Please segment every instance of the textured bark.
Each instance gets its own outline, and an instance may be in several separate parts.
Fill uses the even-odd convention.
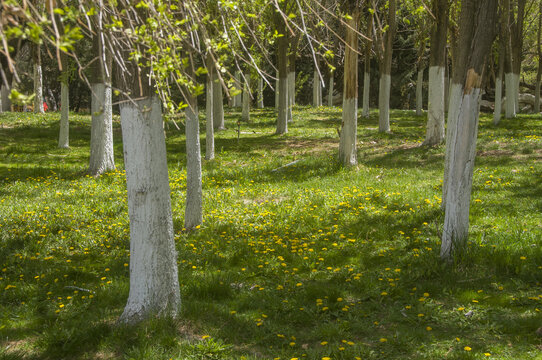
[[[416,115],[418,116],[422,116],[423,114],[423,80],[424,68],[420,68],[418,71],[417,77],[416,88]]]
[[[505,107],[505,117],[508,119],[516,117],[517,111],[515,100],[515,79],[513,73],[505,73],[505,88],[506,92]]]
[[[445,68],[440,66],[432,66],[429,70],[428,116],[428,120],[425,140],[423,145],[433,146],[441,144],[443,142],[445,135],[445,97]]]
[[[320,78],[317,70],[315,69],[313,73],[313,107],[317,107],[322,106],[322,99],[321,95],[322,91],[321,87]]]
[[[504,42],[502,40],[502,35],[501,37],[499,59],[499,65],[498,72],[495,83],[495,103],[493,120],[493,124],[498,125],[500,121],[501,117],[502,107],[502,90],[504,71],[504,58],[505,50],[503,46]]]
[[[257,102],[257,106],[259,109],[263,109],[264,107],[264,99],[263,88],[264,90],[263,82],[263,78],[260,77],[258,80],[258,87]]]
[[[279,106],[279,92],[280,82],[279,71],[276,72],[275,91],[275,108],[278,112]]]
[[[69,148],[69,88],[67,83],[61,81],[61,107],[60,128],[58,146],[60,148]]]
[[[174,238],[164,132],[161,111],[161,105],[157,97],[123,102],[120,107],[123,143],[124,149],[130,225],[130,289],[127,304],[118,322],[132,324],[153,316],[174,317],[178,314],[180,306],[180,295]]]
[[[240,90],[241,92],[233,97],[233,107],[241,107],[242,105],[242,92],[243,84],[241,80],[241,73],[238,71],[236,71],[234,76],[235,84],[236,89]]]
[[[289,71],[287,79],[288,81],[288,109],[287,114],[288,122],[292,122],[293,120],[293,114],[292,114],[294,103],[295,105],[295,72]],[[291,62],[291,56],[289,58]]]
[[[520,112],[519,103],[519,85],[523,52],[524,26],[524,20],[526,0],[518,0],[513,4],[517,6],[516,11],[510,11],[511,21],[510,27],[511,31],[511,49],[512,59],[513,85],[514,106],[517,114]]]
[[[333,101],[334,83],[334,73],[332,70],[330,73],[329,83],[328,96],[328,105],[329,107],[333,107]]]
[[[100,83],[95,83],[91,85],[91,133],[90,150],[89,169],[88,171],[90,175],[97,176],[115,169],[113,138],[112,115],[112,90],[110,84]]]
[[[373,43],[373,41],[369,40],[365,40],[365,48],[364,71],[364,77],[362,105],[363,106],[362,113],[362,117],[369,119],[370,114],[370,68],[371,54]],[[369,39],[373,39],[373,16],[372,11],[367,11],[368,16],[367,27],[367,35],[366,35]],[[367,1],[367,8],[371,10],[371,3]]]
[[[187,230],[191,230],[202,223],[202,184],[201,159],[199,133],[199,126],[197,104],[196,97],[191,97],[188,102],[189,106],[185,109],[186,121],[186,142],[187,164],[187,181],[186,200],[185,219],[184,226]]]
[[[470,199],[476,147],[476,141],[478,125],[479,105],[481,94],[482,75],[484,71],[485,58],[489,53],[496,34],[495,27],[497,12],[497,2],[493,0],[463,0],[459,25],[460,29],[457,63],[454,69],[453,81],[454,85],[453,91],[458,93],[458,99],[449,105],[453,108],[449,111],[444,190],[446,198],[445,203],[445,218],[442,236],[441,257],[448,260],[452,258],[454,254],[464,248],[468,236]]]
[[[7,112],[11,111],[11,101],[9,97],[11,92],[11,89],[3,84],[2,85],[0,90],[1,104],[1,111],[3,112]]]
[[[206,65],[208,71],[206,91],[206,138],[205,142],[206,144],[205,159],[210,160],[214,159],[214,123],[213,119],[214,105],[214,87],[215,85],[213,77],[214,72],[216,71],[213,64],[211,56],[208,56]],[[216,86],[220,86],[220,84],[216,84]]]
[[[41,54],[40,45],[33,45],[33,69],[34,91],[35,96],[34,99],[34,113],[44,113],[43,98],[43,80],[42,69]]]
[[[379,97],[379,132],[390,132],[389,117],[390,87],[391,87],[391,68],[392,62],[393,42],[396,30],[396,0],[389,0],[388,21],[388,28],[384,36],[383,44],[384,46],[382,60],[380,63],[380,72]]]
[[[222,84],[221,84],[216,71],[214,71],[212,75],[213,77],[213,123],[214,129],[219,131],[225,129],[224,116],[223,93]]]
[[[245,82],[243,84],[242,105],[242,113],[241,117],[242,121],[249,122],[250,122],[250,104],[251,100],[250,95],[250,88],[249,90],[250,82],[250,73],[248,72],[244,74],[245,78]]]
[[[358,47],[358,37],[356,33],[358,26],[359,12],[358,8],[354,8],[351,15],[351,19],[347,20],[346,37],[346,41],[347,45],[345,50],[344,73],[343,103],[342,116],[342,125],[340,134],[339,153],[339,162],[344,166],[353,166],[357,164],[357,151],[356,147],[357,137],[357,112],[358,90],[358,57],[357,53]]]
[[[364,75],[363,96],[363,102],[362,117],[368,119],[370,115],[370,73],[365,71]]]
[[[278,57],[279,85],[278,89],[279,93],[277,126],[276,129],[276,134],[284,134],[288,132],[288,111],[289,107],[288,92],[288,59],[287,55],[288,47],[288,36],[286,36],[286,29],[282,17],[277,12],[275,19],[277,30],[279,34],[283,34],[283,36],[279,37],[277,41],[278,45],[277,56]]]
[[[542,2],[540,2],[539,9],[537,38],[538,42],[537,46],[538,62],[538,66],[536,79],[535,90],[535,101],[533,110],[535,114],[540,112],[540,98],[541,94],[540,90],[542,77],[542,35]]]

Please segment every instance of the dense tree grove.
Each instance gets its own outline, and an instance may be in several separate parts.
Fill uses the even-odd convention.
[[[286,135],[296,120],[291,111],[295,104],[342,106],[338,163],[352,168],[358,161],[358,103],[362,106],[361,116],[369,118],[369,107],[378,108],[379,131],[394,137],[389,108],[412,109],[419,115],[428,110],[424,146],[446,146],[442,199],[445,218],[443,226],[441,257],[448,261],[464,248],[468,235],[470,202],[480,104],[483,111],[495,111],[495,124],[499,124],[501,108],[507,119],[523,112],[540,113],[542,0],[434,0],[430,1],[362,0],[336,1],[294,0],[160,1],[33,1],[3,1],[0,10],[1,112],[32,107],[34,112],[61,110],[58,147],[69,148],[69,111],[87,110],[93,116],[88,173],[96,177],[114,169],[112,116],[120,113],[127,183],[130,224],[130,294],[121,322],[136,323],[153,315],[177,317],[181,303],[175,249],[163,119],[182,119],[186,132],[187,179],[185,231],[196,231],[202,222],[202,164],[200,144],[200,113],[206,116],[205,160],[215,159],[214,133],[224,130],[224,105],[243,108],[238,122],[251,122],[251,108],[276,105],[276,135]]]

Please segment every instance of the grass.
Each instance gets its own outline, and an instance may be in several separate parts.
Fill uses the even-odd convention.
[[[542,323],[542,289],[542,213],[541,118],[525,114],[494,127],[489,116],[481,117],[470,217],[470,238],[464,257],[449,267],[439,261],[439,237],[444,216],[440,208],[444,147],[422,148],[425,119],[406,111],[392,111],[391,134],[378,134],[376,113],[358,123],[358,167],[343,170],[336,163],[340,109],[297,107],[287,136],[273,136],[275,113],[270,109],[252,111],[252,124],[242,124],[240,141],[235,130],[239,112],[226,112],[228,130],[216,134],[217,159],[203,163],[204,223],[198,231],[182,233],[186,172],[183,134],[171,124],[167,127],[168,161],[183,310],[179,320],[153,319],[133,328],[115,326],[128,296],[129,230],[120,127],[115,123],[115,153],[118,170],[95,179],[86,175],[90,135],[90,117],[71,114],[70,150],[56,149],[59,114],[0,114],[0,359],[487,359],[541,359],[541,341],[534,332]],[[296,159],[297,164],[273,171]]]

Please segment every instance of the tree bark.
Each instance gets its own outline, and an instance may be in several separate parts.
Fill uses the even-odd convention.
[[[93,176],[98,176],[104,173],[115,169],[113,138],[112,107],[111,70],[112,68],[111,63],[112,59],[102,44],[101,31],[93,39],[93,53],[100,58],[95,62],[92,69],[91,90],[91,138],[90,143],[89,174]]]
[[[263,109],[264,107],[264,99],[263,88],[264,90],[263,82],[263,78],[259,77],[258,82],[258,91],[257,106],[259,109]]]
[[[490,52],[491,46],[496,34],[495,27],[497,12],[497,2],[493,0],[463,0],[461,12],[458,55],[453,77],[453,91],[459,91],[459,102],[449,104],[456,108],[450,110],[448,121],[449,130],[446,157],[445,161],[448,168],[444,184],[446,188],[445,216],[440,256],[448,261],[464,248],[468,234],[468,221],[476,145],[481,88],[485,59]]]
[[[330,71],[329,83],[328,96],[328,105],[329,107],[333,107],[333,101],[334,83],[334,72],[332,71]]]
[[[222,85],[220,82],[219,77],[217,71],[213,71],[212,75],[213,79],[213,122],[214,130],[220,131],[225,129],[224,116],[223,93]]]
[[[63,71],[61,75],[61,106],[60,129],[58,147],[61,148],[69,148],[69,87],[68,83],[67,60],[67,55],[61,53],[61,59]]]
[[[536,80],[535,91],[534,96],[535,94],[535,101],[533,109],[534,113],[540,113],[540,98],[541,94],[540,90],[542,77],[542,47],[541,43],[542,39],[542,2],[540,2],[539,8],[538,21],[537,42],[538,66]]]
[[[357,112],[358,90],[358,57],[357,53],[358,47],[358,36],[356,32],[358,28],[359,12],[359,8],[355,7],[352,11],[351,18],[347,20],[346,35],[346,41],[347,45],[345,50],[344,73],[343,103],[342,116],[342,125],[340,134],[339,153],[339,161],[344,166],[353,166],[357,164],[357,150],[356,146],[357,138]]]
[[[286,27],[280,14],[276,14],[275,21],[278,33],[283,35],[277,39],[278,45],[278,49],[277,53],[278,59],[279,83],[278,116],[277,121],[276,134],[284,134],[288,132],[288,111],[289,107],[288,92],[288,59],[287,55],[288,47],[288,37],[286,34]]]
[[[416,89],[416,115],[418,116],[422,116],[423,114],[423,77],[424,71],[425,69],[420,67],[418,70],[417,76]]]
[[[178,314],[180,306],[180,296],[177,265],[177,254],[175,249],[165,142],[160,102],[156,95],[139,100],[121,102],[120,109],[128,195],[128,209],[130,221],[130,289],[127,304],[118,322],[134,324],[152,316],[174,317]]]
[[[393,41],[395,36],[396,26],[396,0],[389,0],[388,21],[388,28],[384,36],[384,46],[383,57],[380,68],[379,100],[379,132],[390,132],[389,111],[390,94],[391,82],[391,67],[392,63]]]
[[[364,79],[363,90],[362,107],[363,105],[362,113],[362,117],[369,119],[370,113],[370,68],[371,54],[373,43],[373,15],[371,11],[367,11],[368,16],[367,27],[367,36],[369,40],[365,40],[365,48],[364,71]],[[367,8],[371,10],[371,3],[367,1]]]
[[[447,35],[449,12],[448,0],[433,0],[433,6],[432,10],[435,17],[431,32],[431,47],[429,77],[428,98],[428,119],[426,135],[424,142],[425,145],[433,146],[441,144],[444,140],[445,134],[445,119],[446,97],[446,90],[449,85],[445,82],[446,64],[446,53]]]
[[[43,76],[42,71],[41,50],[41,46],[36,43],[33,47],[33,66],[34,88],[34,95],[35,93],[34,102],[34,113],[44,113],[43,98]]]
[[[319,75],[317,70],[315,67],[313,74],[313,107],[317,107],[322,106],[322,100],[321,94],[322,90],[321,89],[321,85]]]
[[[279,106],[279,93],[280,81],[279,72],[278,69],[276,73],[275,90],[275,108],[278,112]]]
[[[9,96],[10,96],[11,91],[10,87],[9,87],[4,84],[2,84],[0,89],[1,105],[1,111],[3,112],[7,112],[11,111],[11,101]]]
[[[246,72],[244,76],[245,76],[245,81],[243,85],[242,104],[242,114],[241,119],[246,122],[250,122],[250,104],[251,100],[250,95],[250,72]]]
[[[236,71],[235,74],[234,78],[235,82],[235,86],[238,90],[242,91],[241,92],[233,97],[233,107],[241,107],[242,105],[242,92],[243,84],[241,80],[241,75],[240,71]]]
[[[205,144],[206,142],[205,160],[211,160],[215,158],[214,149],[214,122],[213,118],[214,106],[214,86],[220,86],[220,84],[215,84],[213,75],[216,70],[211,56],[207,55],[206,67],[208,72],[207,76],[206,97],[206,137]]]
[[[517,114],[521,110],[519,107],[519,87],[521,67],[523,55],[522,53],[523,49],[524,23],[524,19],[526,0],[517,0],[517,12],[510,12],[511,19],[512,21],[510,26],[511,32],[511,45],[512,67],[512,74],[511,85],[513,93],[515,110]],[[514,19],[514,13],[516,14]]]
[[[189,94],[188,105],[185,110],[186,122],[186,139],[187,169],[187,183],[186,198],[185,219],[184,226],[187,230],[191,230],[202,223],[202,184],[201,159],[199,133],[199,124],[198,117],[197,100],[195,96]]]

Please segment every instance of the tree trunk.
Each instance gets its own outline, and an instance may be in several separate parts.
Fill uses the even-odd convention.
[[[449,85],[445,82],[446,64],[446,55],[447,33],[449,12],[447,0],[433,0],[433,13],[436,17],[431,32],[431,49],[429,74],[428,103],[428,119],[426,135],[424,144],[431,146],[438,145],[443,142],[445,135],[446,90]]]
[[[212,75],[213,77],[213,122],[214,130],[220,131],[225,129],[224,117],[223,94],[222,84],[220,82],[217,71],[213,71]]]
[[[90,143],[89,174],[93,176],[98,176],[104,173],[115,169],[113,140],[112,109],[111,68],[111,57],[103,48],[100,32],[93,39],[93,53],[99,56],[99,60],[95,61],[92,71],[91,88],[91,138]]]
[[[234,78],[235,82],[235,86],[238,90],[242,90],[243,86],[243,84],[241,80],[241,74],[238,70],[237,72],[236,70]],[[233,107],[241,107],[242,105],[242,91],[238,93],[240,94],[235,95],[233,99]]]
[[[41,58],[41,52],[40,45],[35,44],[37,45],[33,45],[33,67],[34,89],[34,95],[35,93],[34,102],[34,113],[44,113],[43,98],[43,80]]]
[[[11,102],[10,97],[11,89],[4,84],[2,84],[1,87],[0,91],[1,105],[1,111],[4,112],[10,112],[11,110]]]
[[[258,82],[258,92],[257,105],[258,109],[263,109],[264,107],[264,99],[263,88],[264,90],[263,82],[263,78],[259,77]]]
[[[391,67],[392,63],[393,41],[396,29],[396,0],[389,0],[388,21],[388,28],[384,36],[384,47],[383,58],[381,64],[381,71],[379,89],[379,132],[390,132],[389,111],[391,79]]]
[[[522,59],[524,28],[524,19],[526,0],[517,0],[517,11],[510,12],[511,16],[513,20],[510,26],[511,32],[511,44],[512,66],[512,77],[509,81],[511,82],[514,105],[516,113],[520,113],[519,102],[519,87]],[[514,12],[516,16],[514,20]],[[507,99],[508,97],[508,90],[507,92]]]
[[[334,73],[332,70],[330,73],[329,83],[328,96],[328,105],[329,107],[333,107],[333,101],[334,83]]]
[[[502,32],[501,32],[499,48],[499,65],[498,72],[495,83],[495,94],[494,111],[493,124],[498,125],[500,121],[501,117],[502,109],[502,90],[504,70],[504,61],[505,53],[504,42],[502,38]]]
[[[216,70],[213,63],[212,57],[209,54],[207,57],[207,64],[206,64],[208,73],[207,77],[206,96],[206,138],[205,142],[206,144],[205,159],[210,160],[214,159],[214,123],[213,119],[214,105],[214,86],[220,86],[220,84],[215,84],[213,75]]]
[[[422,116],[423,114],[423,78],[424,68],[419,67],[417,75],[416,90],[416,115],[418,116]]]
[[[541,43],[542,39],[541,32],[542,34],[542,2],[540,2],[539,8],[539,12],[537,38],[537,42],[538,66],[536,79],[535,90],[535,99],[533,111],[537,114],[540,113],[540,98],[541,94],[540,90],[542,77],[542,47]]]
[[[202,183],[201,160],[199,133],[199,127],[197,103],[197,98],[191,95],[188,101],[188,105],[185,110],[186,122],[186,139],[187,169],[187,183],[186,198],[185,219],[184,226],[187,230],[191,230],[202,223]]]
[[[287,114],[288,122],[292,122],[293,120],[293,113],[292,115],[293,108],[295,101],[295,71],[289,71],[287,78],[288,84],[288,109]]]
[[[362,104],[363,107],[362,112],[362,117],[369,119],[370,114],[370,69],[371,53],[372,49],[373,41],[369,40],[365,40],[365,45],[364,73],[363,95]],[[366,11],[368,15],[367,28],[367,36],[369,39],[373,39],[373,16],[372,11]],[[367,1],[367,8],[370,10],[371,8],[371,3]]]
[[[339,161],[344,166],[353,166],[357,164],[357,151],[356,147],[357,137],[357,112],[358,90],[358,57],[357,53],[358,47],[358,36],[356,32],[358,28],[359,10],[356,6],[351,15],[351,19],[347,19],[346,36],[346,41],[347,45],[345,49],[344,72],[343,104],[342,115],[342,125],[340,134],[339,153]]]
[[[63,80],[61,83],[61,106],[60,129],[58,147],[61,148],[69,148],[69,88],[67,83]]]
[[[282,17],[277,13],[275,19],[277,26],[277,31],[284,36],[278,37],[278,49],[277,54],[278,58],[279,82],[278,116],[277,121],[276,134],[284,134],[288,132],[288,111],[289,107],[288,94],[288,59],[287,55],[288,47],[288,37],[286,34],[286,29]]]
[[[276,74],[275,93],[275,108],[278,112],[279,108],[279,92],[280,82],[279,71],[277,70]]]
[[[250,95],[250,72],[246,72],[248,73],[245,73],[245,81],[243,84],[242,105],[242,113],[241,117],[242,121],[249,122],[250,122],[250,104],[251,100]]]
[[[322,105],[321,102],[321,85],[319,75],[317,69],[314,69],[313,76],[313,107],[318,107]]]
[[[130,224],[130,289],[127,304],[118,322],[132,324],[153,316],[174,317],[178,314],[180,306],[180,296],[171,207],[165,141],[160,102],[156,96],[121,103],[120,108],[123,142],[124,148]]]
[[[450,104],[451,107],[448,120],[448,130],[446,159],[447,171],[445,184],[446,188],[445,216],[440,256],[444,259],[449,260],[458,252],[464,248],[468,235],[470,198],[472,185],[472,179],[476,149],[476,142],[483,70],[486,56],[490,53],[492,43],[495,36],[494,25],[497,19],[497,2],[493,0],[463,0],[461,12],[458,55],[453,77],[453,92],[459,92],[459,101]]]

